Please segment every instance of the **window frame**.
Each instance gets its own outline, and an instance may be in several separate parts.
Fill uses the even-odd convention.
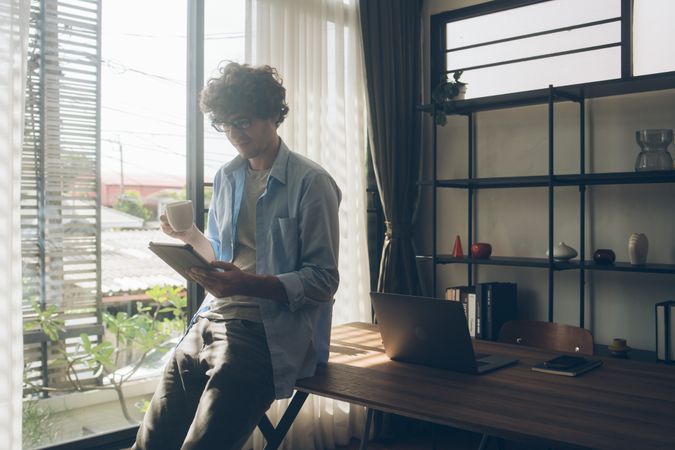
[[[449,23],[471,18],[551,1],[552,0],[495,0],[489,2],[432,15],[430,19],[430,68],[429,93],[433,90],[448,72],[446,64],[446,28]],[[621,80],[627,80],[633,77],[632,34],[633,0],[620,0],[620,7],[621,13],[620,20],[621,34],[619,43],[621,56]],[[548,54],[531,59],[542,59],[550,56]],[[548,34],[553,30],[548,30],[539,34]],[[514,94],[510,92],[497,95]]]

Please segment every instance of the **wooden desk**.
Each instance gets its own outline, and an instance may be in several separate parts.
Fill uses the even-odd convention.
[[[606,358],[602,367],[577,377],[556,376],[532,371],[530,366],[554,356],[555,352],[484,341],[475,341],[475,350],[484,353],[500,353],[512,355],[521,359],[517,365],[483,375],[470,375],[392,361],[384,354],[378,327],[368,324],[347,324],[333,329],[329,364],[319,367],[316,376],[298,381],[297,388],[300,393],[311,393],[401,415],[517,441],[529,441],[557,447],[612,449],[675,449],[675,367]]]

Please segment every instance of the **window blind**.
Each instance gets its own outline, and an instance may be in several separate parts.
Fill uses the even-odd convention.
[[[103,332],[101,320],[100,265],[100,197],[99,192],[100,164],[99,133],[100,49],[101,7],[100,0],[31,0],[31,17],[21,189],[23,307],[25,324],[35,323],[37,317],[33,305],[45,310],[54,304],[58,318],[64,325],[57,341],[53,342],[37,328],[24,333],[24,353],[27,381],[35,385],[56,387],[69,385],[63,364],[58,358],[61,352],[69,352],[73,356],[79,352],[79,335],[86,332],[93,342],[98,342]],[[78,377],[95,379],[86,367],[77,367]]]

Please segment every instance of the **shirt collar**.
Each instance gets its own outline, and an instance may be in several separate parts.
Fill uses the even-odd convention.
[[[285,185],[287,176],[286,169],[290,151],[284,141],[280,137],[280,145],[278,153],[271,168],[269,176],[275,178]],[[238,155],[224,168],[225,174],[229,174],[245,167],[247,160]]]

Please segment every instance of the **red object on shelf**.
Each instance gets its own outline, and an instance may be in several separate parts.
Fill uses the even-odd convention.
[[[452,253],[453,258],[454,257],[462,257],[464,256],[460,238],[457,234],[455,241]]]
[[[485,259],[490,257],[492,249],[491,245],[487,243],[479,243],[481,242],[472,244],[471,249],[471,254],[473,258]]]

